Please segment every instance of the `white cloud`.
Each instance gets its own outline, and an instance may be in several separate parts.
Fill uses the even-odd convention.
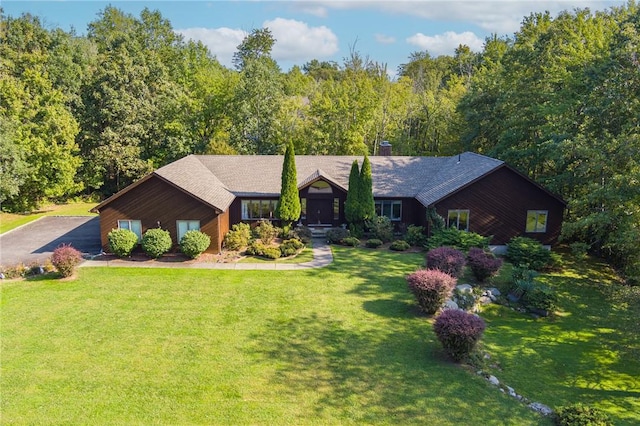
[[[376,35],[375,33],[375,38],[378,43],[385,44],[392,44],[396,42],[396,40],[394,37],[383,34],[377,33]]]
[[[449,31],[442,34],[432,36],[428,36],[421,33],[418,33],[406,39],[407,43],[418,47],[422,50],[427,50],[432,56],[447,55],[452,55],[457,47],[461,44],[469,46],[472,51],[481,51],[483,47],[484,41],[471,32],[456,33]]]
[[[313,59],[319,59],[331,57],[339,50],[337,36],[328,28],[324,26],[310,27],[307,23],[290,19],[276,18],[276,19],[264,22],[262,27],[268,27],[271,31],[273,36],[276,40],[272,53],[272,57],[278,61],[292,61],[296,63],[303,63]]]
[[[215,55],[220,63],[225,66],[231,67],[233,55],[237,51],[237,46],[241,44],[247,33],[242,30],[223,27],[214,29],[204,28],[197,28],[177,29],[176,32],[183,35],[187,39],[191,39],[196,41],[200,41],[209,48],[210,52]]]

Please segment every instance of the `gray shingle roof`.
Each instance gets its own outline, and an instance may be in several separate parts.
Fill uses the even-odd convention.
[[[220,210],[226,210],[236,196],[245,197],[257,196],[278,197],[280,191],[283,156],[223,156],[191,155],[158,169],[155,173],[178,187]],[[425,206],[429,205],[465,186],[482,176],[501,166],[504,162],[477,154],[467,152],[453,157],[432,157],[378,156],[370,157],[374,197],[415,198]],[[346,190],[352,162],[356,160],[361,163],[363,156],[296,156],[296,166],[299,188],[322,176]]]

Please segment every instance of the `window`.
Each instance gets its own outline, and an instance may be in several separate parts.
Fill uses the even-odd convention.
[[[384,216],[388,217],[391,221],[400,221],[402,217],[402,202],[398,200],[375,200],[375,212],[377,216]]]
[[[327,182],[320,180],[315,182],[309,187],[308,192],[311,193],[327,193],[329,194],[333,192],[331,187]]]
[[[548,213],[548,211],[544,210],[528,210],[527,213],[526,228],[526,232],[531,233],[542,233],[546,232]]]
[[[139,220],[118,220],[118,228],[121,229],[127,229],[132,231],[137,235],[138,239],[138,241],[141,241],[142,237],[142,232],[141,221]]]
[[[470,215],[469,210],[459,210],[449,210],[448,215],[447,226],[450,228],[455,228],[459,230],[468,231],[469,229],[469,217]]]
[[[243,220],[272,219],[275,217],[275,211],[277,203],[277,200],[242,200],[241,207],[242,212],[241,213]]]
[[[338,198],[334,198],[333,203],[333,211],[334,215],[333,219],[337,221],[338,220],[340,219],[340,201]]]
[[[178,242],[180,242],[185,233],[190,230],[200,230],[200,220],[177,220],[177,238]]]
[[[301,219],[306,219],[307,209],[307,200],[306,198],[302,198],[300,199],[301,209]]]

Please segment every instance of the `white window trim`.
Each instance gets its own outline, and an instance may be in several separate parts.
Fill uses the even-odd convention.
[[[548,210],[528,210],[527,213],[525,225],[525,233],[547,233],[548,215]],[[530,215],[535,215],[535,227],[532,231],[527,229],[528,224],[528,220]],[[539,217],[544,214],[545,219],[542,227],[540,229],[540,222]]]
[[[142,239],[142,229],[141,220],[117,219],[118,229],[126,229],[130,230],[136,234],[138,238],[139,243]],[[125,226],[121,226],[125,223],[128,224]],[[136,223],[137,227],[133,225]]]
[[[277,206],[278,200],[276,199],[243,199],[241,202],[241,220],[276,220],[277,218],[275,212]],[[249,217],[249,209],[248,207],[250,202],[261,202],[259,203],[266,202],[273,203],[272,208],[270,212],[270,217],[257,217],[255,218]],[[259,210],[262,211],[262,208]]]
[[[394,222],[398,222],[402,220],[402,200],[380,199],[382,200],[374,200],[374,205],[380,205],[380,211],[382,216],[384,216],[384,207],[386,204],[390,204],[391,208],[390,207],[391,217],[388,218]],[[398,204],[400,207],[399,217],[393,217],[393,206]]]
[[[191,220],[186,219],[182,220],[176,220],[176,232],[178,244],[180,242],[185,233],[191,230],[200,230],[200,221],[198,220]],[[180,225],[182,223],[186,223],[186,230],[183,232],[181,232]]]
[[[450,219],[451,213],[456,213],[456,222],[455,227],[460,230],[469,231],[470,215],[470,210],[468,209],[449,209],[447,213],[447,225],[448,229],[453,227],[451,224]],[[464,229],[460,229],[460,216],[462,212],[466,212],[466,225]]]

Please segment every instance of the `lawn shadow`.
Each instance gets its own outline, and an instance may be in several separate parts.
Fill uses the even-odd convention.
[[[363,303],[363,307],[366,311],[383,317],[392,318],[403,318],[421,316],[425,316],[419,309],[416,303],[411,303],[404,300],[386,299],[378,299],[376,300],[368,300]]]

